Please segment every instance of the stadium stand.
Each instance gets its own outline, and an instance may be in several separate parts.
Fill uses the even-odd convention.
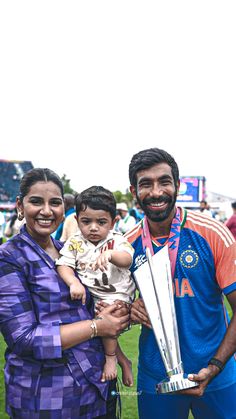
[[[0,159],[0,209],[10,209],[14,208],[15,204],[16,198],[19,192],[19,186],[20,180],[24,174],[29,170],[33,168],[33,164],[29,161],[9,161]]]

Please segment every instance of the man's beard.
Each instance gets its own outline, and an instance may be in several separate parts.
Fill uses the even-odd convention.
[[[160,222],[164,221],[168,218],[175,206],[176,201],[177,197],[177,191],[173,196],[172,198],[166,195],[158,199],[152,198],[148,198],[141,201],[137,194],[136,197],[137,201],[147,217],[148,218],[152,221],[155,222]],[[168,204],[165,210],[162,211],[158,209],[158,211],[152,210],[147,206],[151,204],[152,203],[160,203],[164,202]]]

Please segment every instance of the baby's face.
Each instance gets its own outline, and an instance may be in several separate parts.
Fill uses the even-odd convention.
[[[102,210],[95,210],[89,207],[87,207],[84,211],[80,211],[80,212],[77,218],[78,225],[84,237],[95,245],[106,238],[109,232],[114,226],[114,222],[109,212]]]

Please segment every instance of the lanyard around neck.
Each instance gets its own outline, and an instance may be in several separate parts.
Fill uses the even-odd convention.
[[[181,225],[180,216],[180,208],[177,208],[176,211],[174,218],[173,218],[168,239],[168,250],[171,266],[172,279],[173,277],[174,279],[174,275],[175,269],[177,256],[179,244],[180,236]],[[143,220],[142,237],[142,241],[143,249],[149,248],[152,255],[154,254],[149,227],[146,215]]]

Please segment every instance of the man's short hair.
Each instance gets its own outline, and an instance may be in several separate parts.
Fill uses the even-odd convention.
[[[132,157],[129,167],[129,174],[130,184],[136,187],[137,185],[137,172],[143,170],[148,169],[154,165],[160,163],[164,163],[168,164],[171,168],[172,175],[177,189],[179,178],[179,171],[178,166],[173,157],[169,153],[164,150],[156,148],[149,148],[151,149],[146,149],[139,152]]]

